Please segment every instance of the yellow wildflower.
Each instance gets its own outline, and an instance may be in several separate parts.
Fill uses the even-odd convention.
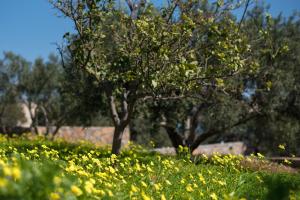
[[[164,194],[161,195],[161,200],[166,200],[166,198]]]
[[[257,154],[258,158],[263,159],[264,157],[262,154],[258,153]]]
[[[147,186],[147,184],[143,181],[141,181],[141,185],[146,188]]]
[[[92,193],[94,188],[93,183],[89,181],[87,181],[86,183],[85,181],[85,185],[84,188],[87,193]]]
[[[284,159],[284,163],[288,164],[288,165],[292,164],[292,162],[286,159]]]
[[[285,150],[285,145],[281,144],[277,146],[279,147],[278,148],[282,150]]]
[[[71,188],[72,193],[76,196],[78,196],[82,195],[83,192],[82,191],[80,188],[74,185],[72,185]]]
[[[188,184],[186,187],[186,191],[189,192],[193,192],[194,191],[191,185],[192,184]]]
[[[157,189],[157,191],[161,189],[161,188],[160,184],[155,184],[153,185],[155,189],[156,191]]]
[[[211,193],[213,194],[210,194],[211,199],[213,200],[217,200],[218,198],[216,194],[215,193]]]
[[[83,156],[82,157],[83,162],[84,161],[88,161],[90,159],[85,155]]]
[[[6,187],[7,185],[7,180],[3,178],[0,178],[0,187],[3,188],[1,187]]]
[[[112,188],[114,186],[112,184],[108,182],[104,182],[104,185],[109,188]]]
[[[52,192],[51,194],[50,192],[50,200],[59,200],[60,199],[60,195],[57,193]]]
[[[146,166],[148,167],[146,168],[148,172],[153,172],[153,171],[150,166]]]
[[[12,171],[11,171],[10,167],[6,166],[3,167],[3,172],[5,176],[11,176],[12,175]]]
[[[205,185],[206,183],[206,182],[202,174],[199,173],[198,176],[199,179],[202,184]]]
[[[222,186],[225,186],[226,184],[226,182],[224,181],[219,181],[221,180],[217,181],[218,184]]]
[[[113,174],[117,171],[116,170],[110,166],[109,167],[109,172]]]
[[[89,177],[90,174],[86,171],[82,170],[77,170],[77,174],[80,174],[78,175]]]
[[[118,159],[117,158],[116,154],[112,154],[110,158],[112,163],[116,163],[114,162]]]
[[[142,191],[141,194],[143,200],[150,200],[152,199],[143,192],[145,191]]]
[[[260,176],[257,175],[256,177],[259,182],[262,183],[263,181]]]
[[[0,164],[1,166],[5,166],[5,162],[2,160],[0,160]]]
[[[108,196],[111,197],[113,197],[113,194],[111,190],[106,191],[108,192]]]
[[[98,172],[94,174],[96,174],[96,175],[100,177],[100,178],[105,180],[107,178],[107,174],[103,172]]]
[[[141,167],[140,167],[139,163],[136,163],[134,168],[135,168],[136,171],[141,171]]]
[[[95,179],[91,178],[90,177],[89,182],[92,182],[90,183],[95,184],[96,183]]]
[[[168,185],[172,185],[172,184],[169,180],[165,180],[166,184]]]
[[[131,191],[134,192],[138,192],[139,189],[135,186],[133,185],[131,185]]]
[[[14,179],[17,180],[21,178],[21,172],[19,168],[17,167],[13,167],[11,171],[11,174]]]
[[[105,195],[105,192],[103,190],[95,189],[92,191],[96,194],[101,195]]]

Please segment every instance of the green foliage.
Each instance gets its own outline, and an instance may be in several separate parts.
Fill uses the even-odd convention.
[[[109,124],[108,120],[99,114],[99,110],[94,107],[98,105],[104,105],[101,101],[102,96],[95,93],[92,95],[87,95],[87,91],[97,90],[98,88],[92,84],[94,80],[77,71],[70,71],[70,66],[63,66],[57,56],[53,55],[49,55],[49,59],[46,61],[38,57],[33,63],[30,63],[20,56],[16,55],[11,52],[7,52],[4,56],[0,63],[0,124],[3,132],[9,132],[9,128],[13,128],[19,125],[20,122],[24,121],[24,117],[23,108],[27,109],[30,113],[30,117],[32,121],[31,128],[35,128],[37,134],[36,126],[46,126],[46,134],[55,134],[62,125],[67,125],[100,124],[92,121],[93,117],[102,120],[102,124]]]
[[[60,105],[66,105],[71,104],[76,109],[72,109],[72,115],[78,116],[75,118],[73,117],[65,122],[67,123],[65,124],[78,126],[81,125],[89,126],[87,125],[96,126],[111,126],[112,124],[111,120],[108,113],[108,108],[106,105],[106,101],[105,97],[102,92],[102,88],[95,79],[95,78],[87,73],[83,70],[75,67],[64,57],[64,71],[62,77],[62,86],[60,90],[65,100]]]
[[[5,130],[5,127],[14,127],[19,125],[19,123],[25,122],[25,119],[24,114],[22,111],[23,108],[18,104],[16,103],[9,102],[8,105],[7,103],[3,109],[3,113],[1,117],[0,124]],[[3,130],[1,131],[6,131],[4,130]]]
[[[193,9],[198,5],[191,2],[186,3],[180,2],[178,8],[182,12],[177,20],[173,19],[173,13],[168,13],[171,18],[166,18],[151,4],[145,4],[140,10],[138,19],[132,18],[124,11],[115,9],[113,2],[106,4],[96,3],[90,6],[88,2],[82,1],[75,11],[78,16],[84,19],[87,23],[81,23],[73,18],[74,23],[79,23],[77,29],[78,35],[69,35],[65,36],[73,60],[78,65],[94,76],[99,82],[112,84],[115,92],[122,92],[128,84],[138,84],[136,91],[138,96],[148,93],[155,95],[163,94],[170,90],[179,89],[183,92],[191,87],[196,87],[195,82],[191,81],[196,78],[204,79],[208,77],[212,80],[216,77],[217,85],[223,86],[222,77],[239,71],[250,62],[244,58],[244,52],[250,51],[244,35],[240,35],[236,22],[224,14],[220,18],[206,17],[207,13],[200,11],[186,12],[187,7]],[[69,6],[75,6],[67,0],[62,5],[60,1],[53,4],[65,14],[72,19],[68,12]],[[170,8],[164,8],[167,10],[178,5],[170,5]]]
[[[265,177],[265,180],[264,180],[269,187],[269,190],[265,198],[268,199],[280,200],[285,199],[291,199],[293,195],[294,196],[298,196],[299,198],[300,193],[298,192],[291,192],[291,190],[298,191],[300,186],[300,180],[295,177],[291,177],[285,174],[279,174],[269,177]]]
[[[268,14],[268,9],[258,6],[249,12],[244,24],[243,29],[250,37],[259,36],[257,40],[252,40],[253,49],[252,54],[258,58],[261,67],[258,70],[257,74],[248,78],[253,82],[254,80],[255,93],[252,99],[252,104],[260,112],[261,116],[247,126],[248,132],[246,137],[250,138],[252,134],[253,138],[249,140],[252,144],[259,147],[261,151],[268,152],[271,154],[278,154],[275,150],[279,144],[287,144],[287,151],[279,154],[284,155],[299,154],[299,135],[300,131],[299,111],[299,79],[299,71],[300,59],[299,55],[300,45],[299,35],[300,31],[299,17],[295,14],[285,19],[282,15],[274,17]]]
[[[24,120],[24,116],[18,103],[18,82],[22,68],[29,65],[29,63],[19,56],[15,55],[10,52],[5,52],[3,57],[0,61],[0,125],[3,130],[6,127],[13,127]]]

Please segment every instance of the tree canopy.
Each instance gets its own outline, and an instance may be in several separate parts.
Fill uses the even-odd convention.
[[[93,76],[102,87],[104,93],[105,93],[115,127],[114,139],[112,152],[118,154],[121,146],[122,133],[132,117],[136,103],[141,100],[152,99],[160,99],[181,98],[189,95],[206,96],[211,90],[220,89],[236,90],[230,83],[230,78],[250,68],[254,68],[246,35],[239,30],[239,24],[232,17],[228,9],[232,2],[219,2],[213,6],[209,7],[207,1],[173,1],[164,8],[159,9],[152,4],[144,1],[126,1],[128,9],[118,8],[114,1],[79,0],[75,1],[67,0],[50,1],[56,8],[73,21],[75,28],[76,34],[66,33],[64,37],[74,66],[81,68]]]

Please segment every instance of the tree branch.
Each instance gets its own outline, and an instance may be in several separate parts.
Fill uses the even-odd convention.
[[[238,30],[240,30],[241,26],[242,23],[244,19],[250,3],[250,0],[247,0],[244,11],[243,10],[243,14],[238,26]]]
[[[177,133],[176,129],[172,126],[168,125],[167,122],[162,122],[160,125],[165,129],[169,137],[169,140],[170,138],[172,144],[176,151],[177,152],[179,146],[182,145],[180,146],[185,146],[185,141],[183,137]]]
[[[117,111],[115,99],[112,93],[111,89],[107,88],[106,89],[106,94],[108,102],[108,103],[110,110],[111,116],[115,127],[118,127],[119,126],[121,121]],[[109,87],[108,85],[107,87]]]
[[[221,129],[215,130],[217,129],[210,129],[204,133],[197,137],[197,138],[192,144],[190,147],[191,152],[192,152],[204,141],[210,137],[214,135],[216,135],[222,133],[235,127],[245,123],[259,116],[259,115],[255,113],[256,114],[252,114],[247,117],[243,118],[232,125],[230,125]]]

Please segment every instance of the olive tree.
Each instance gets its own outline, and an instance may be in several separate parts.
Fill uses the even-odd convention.
[[[114,1],[92,0],[52,0],[51,3],[66,17],[74,21],[75,34],[66,33],[64,36],[73,65],[82,69],[94,77],[104,91],[115,128],[112,147],[112,153],[119,154],[124,130],[128,125],[133,114],[135,106],[141,101],[152,99],[176,99],[199,94],[194,91],[200,91],[201,95],[209,92],[210,88],[224,88],[226,83],[226,77],[237,73],[247,65],[248,60],[242,57],[243,53],[249,50],[245,37],[239,33],[237,24],[228,16],[224,15],[221,20],[202,12],[201,5],[198,1],[170,1],[168,5],[161,9],[156,8],[153,4],[142,0],[138,1],[126,0],[127,9],[117,5]],[[217,8],[228,7],[229,3],[218,1]]]
[[[29,65],[29,63],[19,56],[16,55],[11,52],[4,52],[3,56],[0,60],[0,129],[2,133],[8,133],[9,131],[8,129],[18,126],[20,122],[24,122],[25,118],[23,113],[22,108],[18,101],[18,82],[21,69]]]

